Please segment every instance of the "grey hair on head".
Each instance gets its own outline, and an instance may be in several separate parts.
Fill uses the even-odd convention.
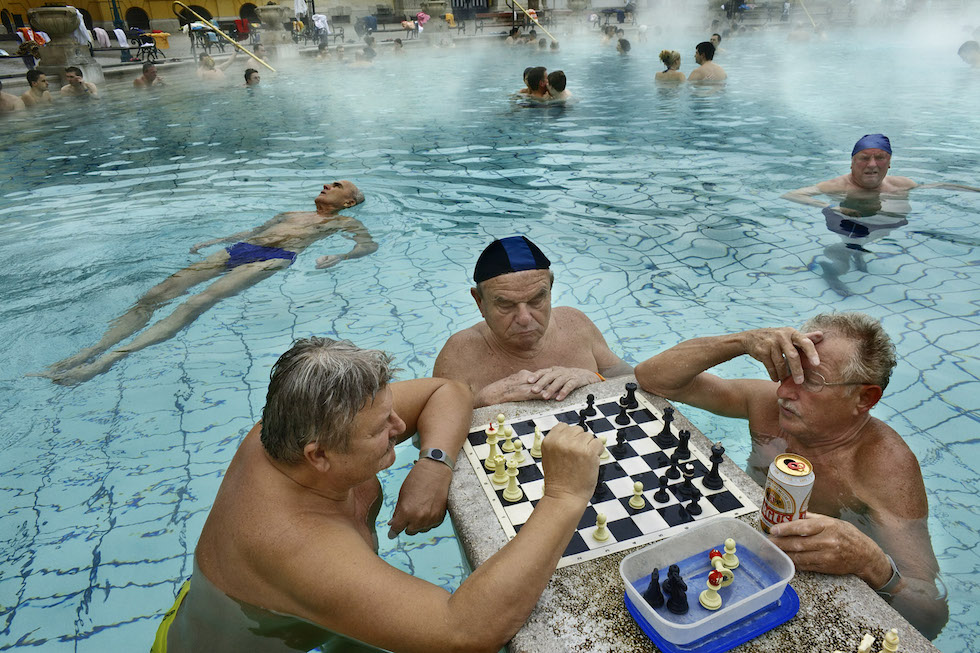
[[[273,367],[263,415],[261,442],[268,454],[277,461],[293,464],[303,460],[305,446],[314,442],[326,450],[344,453],[350,449],[353,422],[359,411],[389,383],[395,370],[390,356],[381,350],[360,349],[348,340],[337,341],[326,338],[313,337],[298,340],[281,356]]]
[[[841,372],[843,380],[856,382],[861,381],[877,385],[884,390],[887,386],[893,369],[897,363],[895,346],[878,320],[864,313],[853,312],[820,314],[808,320],[802,328],[803,332],[817,331],[828,332],[851,340],[856,344],[854,354],[845,364]]]

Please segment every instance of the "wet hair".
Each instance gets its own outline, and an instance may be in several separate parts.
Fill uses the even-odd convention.
[[[680,63],[681,56],[679,52],[677,51],[662,50],[659,57],[666,67],[666,71],[669,71],[672,66]]]
[[[246,83],[248,83],[251,75],[255,74],[259,71],[253,68],[247,68],[244,72],[244,78]]]
[[[318,51],[318,53],[321,53],[328,52],[326,43],[321,43],[317,45]]]
[[[628,53],[631,48],[630,42],[626,39],[622,38],[618,40],[618,48],[624,53]]]
[[[396,38],[393,42],[399,46],[403,46],[403,43],[401,39],[400,38]]]
[[[512,27],[509,33],[509,36],[513,36],[519,34],[520,30],[516,27]]]
[[[155,63],[151,62],[144,62],[142,66],[142,72],[145,73],[152,68],[155,68]]]
[[[973,54],[980,54],[980,43],[971,40],[963,43],[958,49],[957,54],[962,57]]]
[[[31,69],[27,71],[25,77],[30,86],[39,81],[40,78],[43,73],[35,69]]]
[[[277,461],[293,464],[303,460],[305,446],[313,442],[327,450],[342,453],[349,451],[352,437],[352,426],[357,414],[388,385],[394,372],[389,355],[379,350],[360,349],[348,340],[336,341],[326,338],[313,337],[299,340],[274,364],[262,418],[261,443],[268,454]]]
[[[555,51],[559,50],[559,43],[556,39],[555,41],[552,41],[550,45],[550,49]]]
[[[893,369],[897,364],[895,347],[879,321],[871,316],[861,313],[830,313],[817,315],[806,322],[801,329],[804,333],[812,331],[824,331],[825,339],[828,333],[848,339],[855,343],[854,355],[843,366],[840,372],[843,382],[858,381],[879,385],[883,391],[887,386]]]
[[[563,71],[558,70],[552,72],[547,76],[548,84],[556,90],[560,92],[565,90],[567,82],[566,77]]]
[[[712,60],[715,53],[715,49],[714,45],[707,41],[699,43],[696,47],[696,51],[703,57],[707,60]]]
[[[74,73],[79,77],[83,77],[82,71],[79,67],[73,66],[69,66],[64,69],[64,73]]]
[[[542,37],[542,38],[538,40],[538,48],[543,49],[547,47],[547,39],[546,39]]]
[[[526,82],[528,74],[535,67],[528,67],[524,69],[522,77],[525,81]]]
[[[537,38],[537,34],[536,30],[532,29],[531,29],[528,34],[533,38],[535,39]]]
[[[713,33],[711,36],[716,38],[717,36],[719,44],[722,40],[722,36],[721,35],[717,33]]]
[[[533,67],[527,74],[527,87],[533,91],[538,89],[541,81],[545,79],[546,71],[546,67]]]

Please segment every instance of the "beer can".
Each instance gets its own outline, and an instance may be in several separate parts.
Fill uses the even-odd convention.
[[[805,517],[815,478],[812,466],[804,457],[795,454],[785,453],[777,456],[770,465],[765,489],[763,505],[760,510],[760,525],[763,532],[769,533],[773,525],[798,519]]]

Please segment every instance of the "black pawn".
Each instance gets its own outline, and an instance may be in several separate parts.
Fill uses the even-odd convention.
[[[597,415],[597,410],[594,406],[595,400],[595,396],[592,394],[587,394],[587,405],[585,409],[586,416],[591,417]]]
[[[662,503],[669,501],[669,495],[667,489],[668,479],[665,475],[658,478],[659,488],[657,492],[654,493],[653,497],[655,501]]]
[[[593,501],[601,500],[602,497],[605,493],[604,479],[605,473],[605,467],[600,464],[598,471],[597,480],[593,497]]]
[[[619,413],[615,419],[615,423],[619,425],[628,425],[630,422],[630,418],[627,412],[627,406],[624,402],[624,398],[621,398],[619,403],[620,409]]]
[[[693,465],[687,465],[683,472],[684,481],[679,490],[680,494],[690,499],[697,490],[693,484],[694,470]]]
[[[665,473],[666,477],[675,480],[681,478],[681,473],[679,467],[678,468],[679,460],[676,451],[670,455],[671,466]]]
[[[659,576],[659,570],[654,568],[651,575],[650,585],[643,595],[644,600],[653,608],[659,608],[663,606],[665,601],[660,585]]]
[[[614,452],[618,454],[622,454],[625,450],[626,436],[625,429],[618,429],[616,435],[616,444],[614,448]]]
[[[673,445],[674,441],[670,426],[674,418],[674,408],[668,407],[664,409],[663,419],[664,425],[660,433],[656,436],[654,436],[654,442],[663,449],[668,448]]]
[[[723,460],[723,456],[725,449],[719,441],[711,447],[711,455],[708,460],[712,463],[711,471],[701,480],[704,487],[711,490],[718,490],[722,488],[724,484],[719,472],[719,466]]]
[[[698,502],[700,497],[700,493],[695,487],[690,502],[685,508],[687,512],[692,515],[699,515],[702,513],[702,509]]]
[[[586,409],[582,409],[584,410],[579,411],[578,418],[579,416],[578,426],[587,432],[589,431],[586,421],[588,415]]]
[[[635,395],[637,388],[637,384],[630,382],[625,385],[626,392],[625,399],[625,403],[630,410],[638,408],[639,405]]]
[[[691,457],[691,452],[689,446],[691,435],[690,431],[686,430],[681,430],[678,435],[679,439],[679,444],[676,449],[680,460],[685,460]]]
[[[675,577],[671,585],[670,597],[666,603],[668,610],[675,614],[685,614],[689,611],[688,600],[686,594],[687,586],[685,582],[678,574]]]

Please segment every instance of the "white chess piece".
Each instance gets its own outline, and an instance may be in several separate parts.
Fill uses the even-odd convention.
[[[542,454],[541,450],[541,446],[543,437],[539,427],[535,426],[534,436],[534,440],[530,452],[531,456],[535,458],[541,458]]]
[[[722,556],[717,556],[712,559],[713,568],[723,574],[723,579],[720,586],[722,587],[726,587],[732,583],[734,579],[734,575],[732,571],[724,566]]]
[[[895,653],[898,651],[899,639],[897,628],[893,628],[885,633],[882,645],[882,649],[883,653]]]
[[[729,538],[725,540],[724,547],[725,552],[722,557],[723,563],[728,569],[736,569],[739,565],[739,559],[735,553],[736,549],[735,539]]]
[[[504,456],[500,454],[497,454],[494,459],[495,463],[495,472],[491,478],[491,481],[496,485],[503,485],[508,482],[508,478],[506,474],[506,469]]]
[[[871,634],[865,633],[857,649],[857,653],[870,653],[871,648],[875,641],[875,638]]]
[[[596,541],[605,541],[609,539],[609,532],[606,527],[607,517],[604,513],[597,513],[596,528],[592,535]]]
[[[484,464],[485,469],[489,472],[493,472],[495,469],[495,458],[498,453],[497,444],[497,433],[496,429],[491,431],[492,425],[487,430],[487,442],[489,445],[489,452]]]
[[[608,449],[606,449],[607,435],[599,435],[598,438],[602,445],[602,451],[599,457],[600,460],[609,460],[610,456]]]
[[[502,451],[510,453],[514,451],[513,437],[514,433],[512,427],[506,424],[503,428],[503,434],[504,440],[500,447]]]
[[[514,441],[514,452],[513,459],[515,463],[520,464],[526,461],[526,457],[523,451],[523,442],[519,438]]]
[[[707,589],[701,592],[699,599],[700,604],[705,608],[712,611],[720,608],[722,604],[722,600],[718,592],[723,574],[717,571],[713,571],[708,574],[708,579],[706,583]]]
[[[646,502],[643,496],[643,483],[639,481],[636,481],[633,486],[633,495],[629,501],[629,506],[637,510],[641,510],[646,506]]]
[[[504,499],[510,502],[516,502],[523,498],[524,494],[518,483],[517,478],[518,473],[517,464],[513,459],[507,461],[506,466],[506,473],[508,477],[508,483],[506,488],[502,494]]]

